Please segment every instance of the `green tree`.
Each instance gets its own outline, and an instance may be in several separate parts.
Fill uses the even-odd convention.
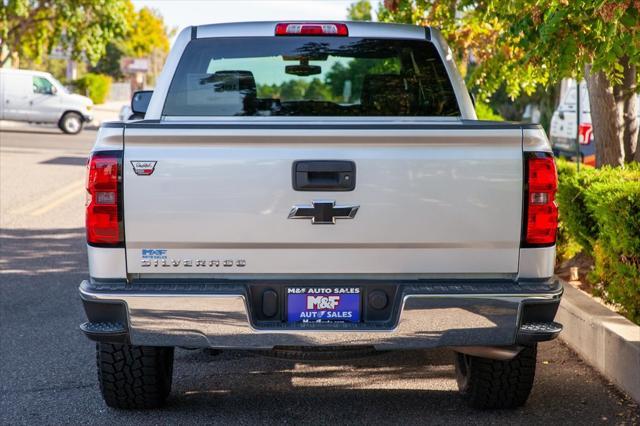
[[[95,63],[102,56],[109,41],[123,34],[126,29],[127,0],[5,0],[0,3],[0,67],[13,57],[40,60],[56,46],[70,49],[73,59],[79,59],[84,55],[90,62]]]
[[[347,10],[347,15],[348,19],[355,21],[372,21],[372,8],[371,3],[367,0],[360,0],[350,5]]]
[[[345,102],[353,101],[359,98],[362,88],[364,77],[369,74],[399,73],[400,69],[400,63],[396,60],[385,60],[362,58],[355,58],[346,65],[340,62],[335,63],[325,77],[326,83],[329,87],[334,98],[341,99],[343,96],[346,81],[351,81],[351,95],[350,99],[344,99]]]
[[[323,101],[332,99],[332,94],[328,87],[318,78],[313,78],[306,89],[304,95],[304,99],[307,100]]]
[[[638,1],[620,0],[517,0],[506,2],[498,0],[431,0],[386,0],[378,12],[378,18],[385,21],[414,23],[441,27],[443,34],[457,53],[459,62],[467,64],[471,56],[478,64],[467,78],[470,83],[485,99],[502,86],[513,99],[523,93],[531,96],[540,86],[548,86],[566,77],[587,78],[597,155],[597,165],[621,165],[625,161],[640,161],[636,104],[638,72],[640,63],[640,5]]]
[[[120,67],[120,61],[122,57],[150,58],[151,62],[150,76],[153,77],[159,73],[169,51],[169,38],[173,32],[166,27],[162,16],[155,10],[145,7],[136,12],[132,4],[127,2],[127,23],[125,32],[107,45],[105,54],[91,71],[106,74],[118,79],[123,77]]]
[[[122,79],[124,75],[121,70],[120,63],[121,58],[124,56],[122,50],[119,48],[117,43],[111,42],[106,46],[105,55],[99,60],[95,66],[91,68],[91,71],[95,73],[108,75],[115,79]]]
[[[123,52],[126,56],[139,57],[145,57],[151,55],[155,48],[166,54],[169,50],[169,32],[164,23],[163,18],[158,11],[145,7],[141,8],[138,12],[133,11],[133,6],[130,6],[128,30],[119,42]]]
[[[257,94],[258,98],[268,98],[275,99],[279,98],[280,94],[280,89],[279,85],[274,84],[268,85],[270,84],[257,84]]]
[[[279,96],[283,101],[292,100],[298,100],[303,98],[309,84],[302,80],[287,80],[280,85],[279,92]]]

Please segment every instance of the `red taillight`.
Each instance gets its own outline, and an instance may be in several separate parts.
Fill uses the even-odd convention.
[[[86,224],[87,240],[89,244],[114,246],[123,243],[122,221],[120,205],[121,201],[120,186],[122,155],[121,151],[94,152],[87,163],[87,191],[86,214]]]
[[[536,153],[526,158],[527,191],[525,191],[526,199],[526,224],[524,242],[529,246],[545,246],[555,244],[558,221],[558,212],[555,200],[555,195],[557,188],[557,174],[554,159],[548,154]]]
[[[590,123],[581,123],[578,128],[579,130],[578,132],[579,144],[586,145],[590,144],[591,143],[593,139],[592,126]]]
[[[348,36],[348,29],[346,24],[338,23],[277,23],[275,30],[275,36],[290,36],[303,35],[312,36],[316,35],[329,36]]]

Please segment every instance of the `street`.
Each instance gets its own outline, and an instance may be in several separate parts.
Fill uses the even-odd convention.
[[[97,133],[87,130],[76,136],[64,135],[55,128],[20,126],[0,130],[0,245],[0,424],[205,424],[305,423],[324,424],[497,424],[640,424],[640,408],[583,362],[560,341],[540,344],[535,387],[526,407],[510,411],[475,411],[466,407],[457,394],[451,351],[383,353],[352,360],[304,362],[278,359],[250,352],[176,349],[173,389],[165,409],[154,411],[117,411],[106,407],[99,393],[95,368],[95,347],[77,328],[85,318],[77,291],[78,283],[88,275],[83,223],[85,160]]]

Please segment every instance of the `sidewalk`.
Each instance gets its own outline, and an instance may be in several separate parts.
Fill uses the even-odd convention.
[[[588,363],[617,385],[631,397],[640,403],[640,327],[618,314],[608,309],[579,290],[563,281],[565,291],[556,318],[565,327],[559,338],[564,341]]]

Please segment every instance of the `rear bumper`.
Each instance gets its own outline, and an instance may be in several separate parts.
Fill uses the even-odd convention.
[[[289,324],[285,322],[259,323],[252,312],[250,288],[270,283],[261,283],[163,282],[136,283],[83,281],[79,289],[89,321],[81,327],[92,340],[124,342],[136,345],[258,349],[269,349],[276,346],[371,345],[379,349],[407,349],[473,346],[512,346],[555,338],[561,329],[548,327],[553,321],[563,290],[557,280],[523,282],[505,281],[426,282],[422,281],[394,283],[397,287],[394,312],[386,323],[331,324],[319,326],[315,324]]]

